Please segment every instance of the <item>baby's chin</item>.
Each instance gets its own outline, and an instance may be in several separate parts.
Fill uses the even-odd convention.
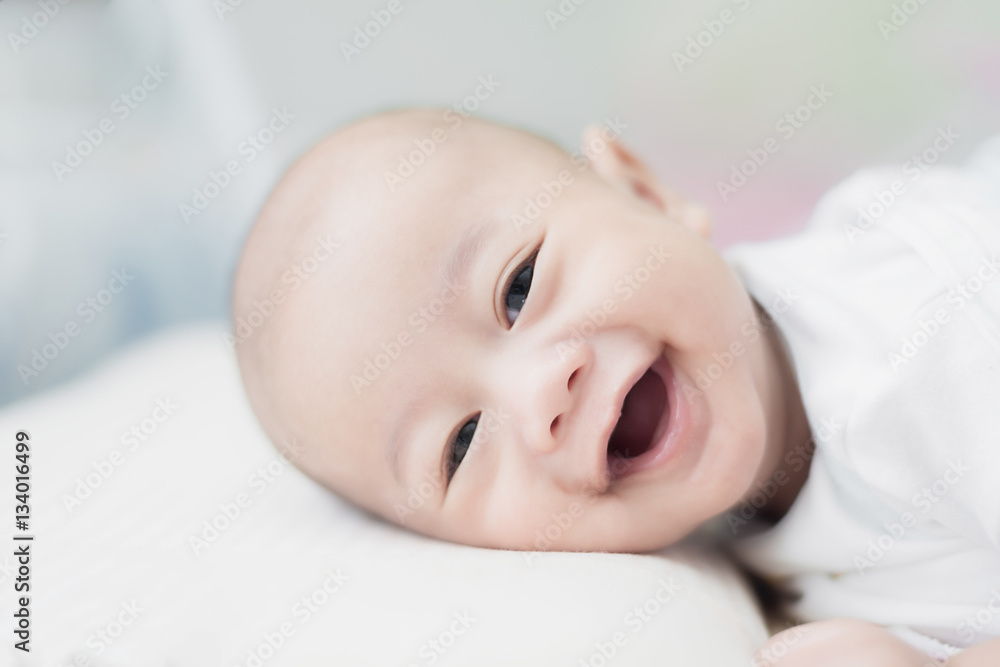
[[[445,527],[395,521],[387,517],[390,522],[425,536],[471,547],[520,551],[608,552],[613,553],[643,553],[656,551],[681,541],[696,529],[698,525],[684,526],[673,526],[667,531],[661,526],[630,526],[623,529],[620,521],[616,528],[598,523],[582,525],[578,523],[580,514],[571,517],[567,507],[561,512],[550,512],[546,521],[529,527],[520,526],[511,531],[483,531],[480,524],[468,531],[463,527]],[[641,512],[642,508],[628,508],[629,511]]]

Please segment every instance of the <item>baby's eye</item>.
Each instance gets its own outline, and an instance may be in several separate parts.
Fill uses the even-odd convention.
[[[449,483],[467,452],[472,442],[476,429],[478,423],[479,415],[475,417],[467,421],[458,431],[454,437],[447,443],[445,455],[446,461],[446,478]]]
[[[512,326],[525,303],[529,292],[533,273],[534,263],[537,255],[537,251],[513,272],[513,277],[507,286],[503,297],[506,314],[509,326]]]

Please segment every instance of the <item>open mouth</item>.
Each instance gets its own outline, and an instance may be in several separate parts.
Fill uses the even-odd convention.
[[[664,379],[650,367],[625,396],[619,419],[609,439],[607,452],[609,463],[614,459],[633,459],[650,450],[655,444],[658,438],[668,426],[669,414],[664,418],[664,413],[669,413],[667,390]]]

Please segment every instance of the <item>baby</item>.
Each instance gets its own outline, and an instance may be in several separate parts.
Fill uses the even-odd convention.
[[[250,234],[236,277],[234,304],[239,364],[253,409],[272,441],[302,443],[296,463],[306,474],[355,504],[400,525],[445,540],[492,548],[643,552],[673,544],[706,522],[733,533],[733,551],[760,574],[799,593],[796,615],[814,622],[781,660],[784,665],[927,665],[932,655],[955,667],[1000,666],[1000,563],[1000,370],[1000,280],[990,284],[1000,246],[1000,150],[986,151],[967,172],[863,173],[826,197],[808,231],[787,240],[736,248],[724,259],[708,242],[711,225],[707,211],[665,188],[642,162],[616,141],[617,124],[590,127],[574,156],[535,135],[448,112],[408,109],[369,117],[332,134],[299,160],[276,187]],[[544,528],[566,513],[574,522],[554,539]],[[880,213],[866,207],[884,192]]]

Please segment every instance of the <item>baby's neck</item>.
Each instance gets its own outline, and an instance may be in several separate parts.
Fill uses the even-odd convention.
[[[800,492],[808,476],[813,453],[814,444],[794,369],[783,337],[777,326],[773,324],[764,333],[765,360],[770,370],[770,391],[766,405],[768,423],[776,426],[769,432],[764,464],[753,491],[772,480],[776,490],[760,513],[763,518],[775,523],[785,515]],[[758,304],[753,302],[759,316],[765,317]]]

